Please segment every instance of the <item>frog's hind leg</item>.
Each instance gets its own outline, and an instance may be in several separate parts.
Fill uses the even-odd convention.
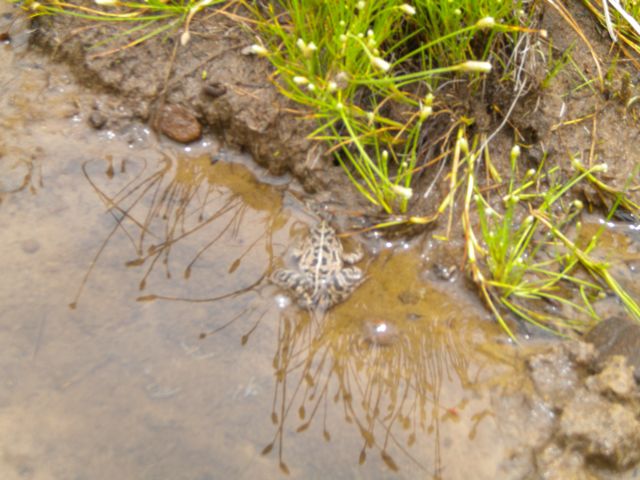
[[[280,287],[286,290],[292,291],[294,299],[304,308],[308,308],[307,304],[311,303],[309,291],[312,291],[312,281],[308,276],[297,271],[288,269],[277,269],[270,277],[270,281]]]
[[[332,274],[330,286],[327,290],[330,296],[328,303],[332,306],[345,300],[363,281],[363,275],[361,270],[355,267],[348,267],[342,269],[339,271]]]

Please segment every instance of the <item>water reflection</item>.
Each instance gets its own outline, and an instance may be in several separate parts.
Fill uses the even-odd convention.
[[[102,162],[88,162],[83,165],[84,175],[113,218],[115,224],[100,246],[70,307],[75,308],[93,268],[115,234],[120,233],[128,238],[134,257],[126,262],[126,267],[141,267],[143,271],[139,285],[141,291],[145,290],[152,275],[156,276],[155,287],[159,287],[158,276],[169,280],[162,285],[163,293],[152,293],[139,296],[138,301],[165,300],[180,300],[194,302],[210,302],[233,297],[252,290],[261,283],[270,269],[270,264],[264,266],[263,273],[248,284],[239,286],[228,280],[257,249],[266,250],[268,259],[273,257],[272,237],[274,232],[284,226],[286,219],[279,213],[281,206],[280,196],[273,187],[258,182],[246,167],[233,163],[213,162],[209,156],[191,157],[173,157],[165,153],[163,161],[150,173],[146,162],[134,163],[124,159],[116,169],[112,157]],[[234,288],[212,296],[193,296],[194,284],[204,286],[210,282],[203,278],[210,272],[221,274],[223,270],[228,277],[221,283]],[[189,290],[190,296],[170,295],[175,282],[171,282],[177,269],[185,282],[198,273]],[[189,252],[176,252],[188,238]],[[250,231],[242,227],[247,223],[255,225]],[[218,263],[231,259],[226,268]],[[246,233],[252,234],[254,238],[248,239]],[[171,261],[177,255],[179,260]],[[192,251],[195,244],[197,251]]]
[[[139,301],[211,303],[229,299],[233,303],[216,309],[221,313],[208,321],[197,337],[181,344],[186,355],[200,360],[213,359],[216,355],[208,341],[229,328],[241,333],[240,345],[251,349],[250,339],[265,318],[278,327],[271,365],[274,381],[270,418],[274,428],[273,437],[263,449],[263,456],[275,451],[281,471],[290,473],[287,446],[303,435],[318,435],[325,443],[337,439],[352,451],[354,464],[364,465],[373,453],[391,473],[406,470],[440,477],[443,470],[441,431],[443,423],[455,423],[468,400],[460,393],[472,387],[471,372],[479,373],[469,360],[468,337],[463,313],[441,294],[418,280],[419,267],[411,250],[398,254],[388,251],[374,261],[368,274],[371,278],[349,300],[319,317],[291,305],[278,309],[277,288],[266,283],[265,278],[272,269],[275,237],[293,219],[282,212],[282,194],[271,186],[260,183],[245,166],[226,162],[212,162],[209,156],[193,158],[165,156],[153,170],[146,163],[123,160],[116,166],[112,160],[86,162],[82,172],[113,218],[113,226],[99,247],[78,293],[78,297],[102,255],[116,235],[126,237],[132,256],[125,264],[129,268],[140,269]],[[294,463],[304,463],[295,447]],[[441,395],[446,383],[448,395]],[[317,442],[307,436],[305,442]]]
[[[418,298],[408,306],[385,307],[376,297],[380,298],[374,287],[360,293],[360,303],[367,306],[361,314],[348,310],[358,304],[339,307],[320,318],[292,308],[284,311],[279,320],[277,349],[273,359],[276,382],[271,419],[276,428],[273,440],[262,450],[265,455],[276,449],[281,470],[288,473],[289,469],[285,458],[286,442],[296,442],[295,436],[313,428],[329,443],[333,437],[330,423],[337,424],[338,435],[344,436],[345,425],[359,436],[357,462],[363,465],[374,451],[390,471],[396,472],[412,463],[411,469],[430,473],[433,478],[439,478],[442,470],[440,428],[442,422],[456,421],[465,402],[441,398],[443,382],[460,382],[461,388],[468,388],[473,384],[469,378],[468,339],[454,328],[456,321],[435,306],[426,314],[427,305]],[[403,271],[403,261],[379,261],[371,275],[379,274],[375,270],[398,273]],[[383,338],[372,338],[371,327],[385,325],[387,330]],[[373,312],[387,310],[387,320],[369,320],[369,315]],[[433,444],[433,452],[425,454],[425,447]],[[412,280],[409,276],[397,280]],[[392,299],[382,297],[384,303]],[[293,427],[296,433],[288,434]]]

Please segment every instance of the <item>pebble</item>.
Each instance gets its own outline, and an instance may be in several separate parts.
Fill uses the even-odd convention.
[[[203,88],[204,93],[210,97],[215,98],[221,97],[226,94],[227,90],[226,86],[219,82],[211,82],[206,85]]]
[[[195,116],[187,109],[178,105],[165,105],[161,112],[157,124],[159,130],[168,137],[175,141],[182,143],[190,143],[200,138],[202,134],[202,127]]]
[[[40,243],[37,239],[33,238],[29,239],[27,239],[21,242],[22,251],[28,254],[32,254],[36,252],[40,249]]]
[[[97,130],[102,129],[106,125],[107,121],[107,117],[100,112],[95,110],[89,115],[89,123],[91,127]]]
[[[395,343],[399,338],[398,328],[387,321],[378,319],[365,322],[363,326],[363,336],[365,341],[371,345],[382,346],[389,346]]]

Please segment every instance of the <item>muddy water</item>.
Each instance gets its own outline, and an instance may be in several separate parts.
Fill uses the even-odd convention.
[[[96,131],[86,126],[91,103],[105,100],[75,86],[67,71],[30,53],[17,55],[8,43],[0,47],[0,81],[3,91],[0,101],[0,266],[0,479],[182,479],[287,478],[523,478],[532,467],[525,461],[514,464],[513,439],[522,432],[502,430],[491,394],[493,386],[522,377],[520,362],[477,302],[422,272],[422,245],[375,245],[382,253],[364,260],[368,278],[349,300],[324,315],[308,315],[287,302],[287,296],[264,279],[286,257],[290,246],[302,240],[310,220],[285,191],[286,178],[271,178],[240,154],[228,151],[211,138],[186,148],[163,141],[139,124],[112,131]],[[543,423],[549,412],[537,412]]]

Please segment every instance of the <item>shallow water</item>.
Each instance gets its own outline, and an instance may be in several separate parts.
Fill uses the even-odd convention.
[[[65,68],[48,63],[32,53],[16,55],[9,44],[0,47],[0,80],[4,92],[0,99],[0,243],[2,275],[0,279],[0,479],[180,479],[259,478],[294,478],[522,478],[529,467],[508,463],[517,432],[503,432],[492,400],[491,387],[522,376],[521,363],[479,303],[444,281],[435,281],[421,269],[423,245],[395,245],[364,261],[368,279],[347,301],[323,315],[310,315],[287,303],[286,296],[264,278],[303,237],[311,220],[285,190],[287,178],[272,178],[246,158],[209,138],[187,148],[159,139],[143,125],[131,125],[119,131],[97,131],[87,127],[87,106],[102,98],[76,87]]]

